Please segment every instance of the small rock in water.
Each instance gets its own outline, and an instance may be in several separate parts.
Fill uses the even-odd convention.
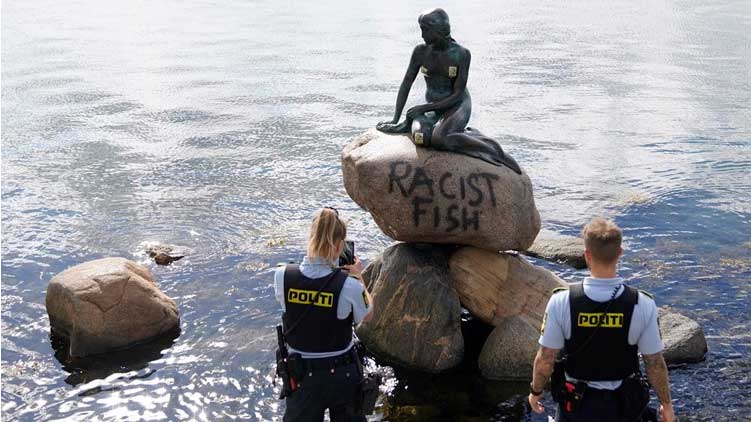
[[[155,262],[160,265],[169,265],[171,262],[176,261],[183,258],[185,256],[171,256],[165,253],[158,253],[154,258]]]
[[[175,302],[159,289],[153,276],[146,267],[123,258],[105,258],[83,263],[70,268],[53,277],[47,288],[46,305],[52,331],[69,342],[68,355],[75,357],[84,356],[120,350],[174,331],[179,327],[179,316]]]
[[[659,308],[659,317],[660,329],[665,348],[663,355],[668,365],[677,365],[685,363],[694,363],[703,361],[708,350],[706,341],[702,327],[695,321],[666,307]]]
[[[182,254],[175,252],[174,247],[167,245],[159,244],[155,244],[157,245],[152,245],[147,248],[147,252],[150,257],[159,265],[168,265],[175,261],[182,259],[185,255],[184,253]]]
[[[585,248],[583,239],[579,237],[564,235],[548,230],[543,230],[538,235],[533,244],[524,254],[531,256],[541,258],[550,261],[562,263],[578,269],[583,269],[587,267],[584,255]]]

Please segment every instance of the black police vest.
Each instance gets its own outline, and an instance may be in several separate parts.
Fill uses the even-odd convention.
[[[567,355],[565,366],[566,373],[575,379],[591,381],[612,381],[621,380],[639,371],[638,350],[636,345],[629,345],[628,336],[634,308],[638,301],[638,290],[625,285],[622,294],[614,300],[605,313],[609,302],[596,302],[585,296],[582,282],[570,285],[571,338],[565,341],[565,351]]]
[[[285,312],[283,318],[284,331],[292,329],[286,336],[288,345],[300,351],[312,353],[330,352],[344,349],[349,345],[352,339],[352,313],[344,320],[338,319],[337,314],[338,304],[342,288],[347,278],[347,272],[339,270],[325,277],[313,279],[305,277],[300,271],[298,265],[286,265],[284,276]],[[325,283],[326,285],[321,291],[317,293]]]

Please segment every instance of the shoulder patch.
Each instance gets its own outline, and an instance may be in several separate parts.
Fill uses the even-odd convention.
[[[363,290],[362,294],[362,298],[366,308],[368,308],[370,305],[367,294],[365,290]]]
[[[557,287],[552,290],[552,294],[554,294],[563,291],[567,291],[570,289],[567,287]]]
[[[645,294],[645,295],[654,300],[654,295],[647,291],[639,289],[638,292]]]

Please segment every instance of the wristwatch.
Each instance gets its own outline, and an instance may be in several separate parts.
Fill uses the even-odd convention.
[[[537,391],[534,390],[533,385],[534,384],[530,383],[530,389],[529,387],[530,394],[534,395],[535,396],[539,396],[543,394],[543,390]]]

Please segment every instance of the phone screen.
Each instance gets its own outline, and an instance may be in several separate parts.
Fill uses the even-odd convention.
[[[354,251],[355,247],[354,246],[354,241],[345,240],[345,246],[339,258],[339,266],[351,265],[354,264],[354,256],[355,258]]]

